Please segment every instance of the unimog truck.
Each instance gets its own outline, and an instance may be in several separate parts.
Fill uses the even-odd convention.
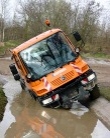
[[[47,107],[55,108],[62,107],[66,109],[71,108],[72,104],[76,101],[78,101],[82,103],[86,101],[89,97],[91,99],[95,99],[100,96],[99,89],[97,83],[97,78],[96,74],[90,67],[81,57],[79,53],[79,49],[72,44],[72,43],[65,33],[60,29],[51,29],[39,35],[38,35],[27,41],[18,46],[12,50],[11,49],[12,57],[14,63],[9,66],[15,80],[19,81],[22,88],[22,89],[27,90],[34,99],[39,101],[39,102],[42,106]],[[72,33],[77,41],[81,41],[82,40],[80,34],[77,32]]]

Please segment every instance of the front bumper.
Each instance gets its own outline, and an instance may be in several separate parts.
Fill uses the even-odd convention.
[[[61,87],[49,93],[42,98],[42,101],[45,101],[47,99],[51,98],[51,99],[49,103],[45,104],[42,102],[43,106],[48,106],[48,105],[53,108],[57,108],[57,107],[61,106],[65,108],[66,106],[66,108],[71,106],[71,104],[75,101],[83,101],[89,98],[90,94],[90,92],[95,85],[96,83],[96,78],[92,80],[85,85],[83,85],[81,84],[81,80],[86,77],[93,73],[92,69],[91,71],[90,69],[89,71],[83,74],[79,77],[75,79],[70,82],[69,82]],[[56,95],[59,95],[59,98],[55,99],[52,98],[52,97]]]

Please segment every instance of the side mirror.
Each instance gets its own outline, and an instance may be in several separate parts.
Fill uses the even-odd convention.
[[[76,31],[72,33],[74,37],[76,40],[77,41],[78,41],[82,40],[81,35]]]

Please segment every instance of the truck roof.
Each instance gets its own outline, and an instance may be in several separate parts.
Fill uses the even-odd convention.
[[[53,30],[49,30],[32,38],[21,44],[12,50],[12,53],[18,53],[23,50],[38,42],[50,36],[51,35],[60,31],[63,31],[60,29],[51,29]]]

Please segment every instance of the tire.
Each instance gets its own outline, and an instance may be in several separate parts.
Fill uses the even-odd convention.
[[[95,85],[95,86],[91,92],[90,93],[90,99],[93,100],[94,100],[100,97],[100,90],[98,86],[99,85]]]
[[[18,74],[18,72],[14,63],[10,65],[9,66],[9,67],[13,75],[13,76],[17,74]]]
[[[20,84],[22,89],[25,90],[26,88],[24,81],[21,81],[20,79]]]
[[[32,90],[28,90],[30,95],[31,95],[31,96],[36,102],[37,97]]]
[[[15,74],[14,77],[14,78],[16,81],[20,80],[20,75],[19,74]]]
[[[72,105],[73,104],[66,104],[61,107],[64,108],[66,110],[67,110],[71,109]]]

